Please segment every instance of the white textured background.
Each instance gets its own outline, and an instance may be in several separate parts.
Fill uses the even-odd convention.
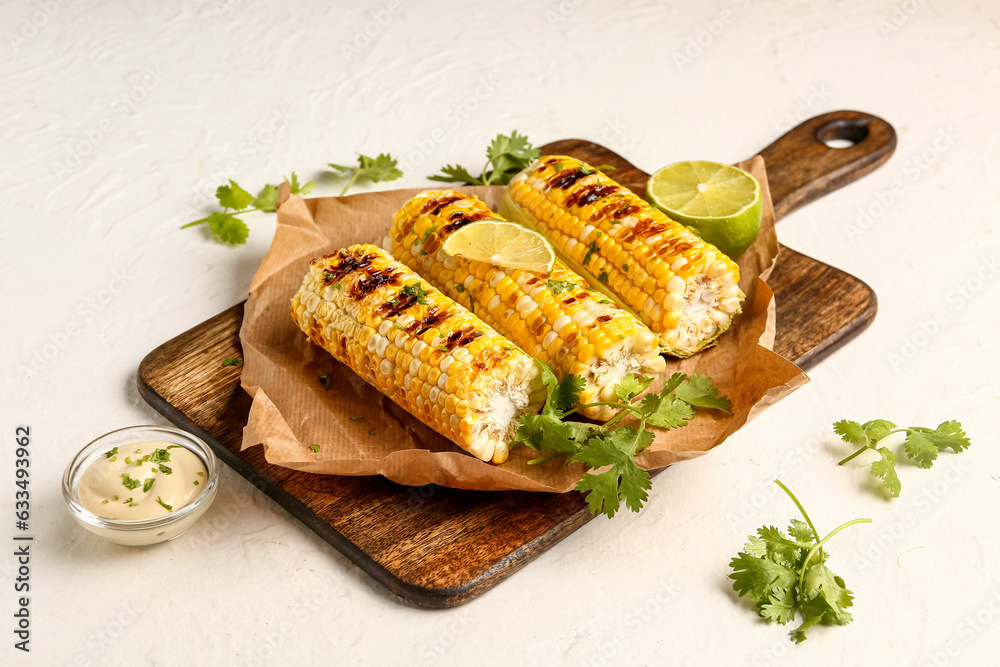
[[[13,559],[0,547],[0,664],[47,665],[474,664],[993,665],[1000,650],[1000,456],[996,453],[1000,284],[998,220],[1000,69],[1000,7],[990,0],[805,2],[795,1],[505,3],[431,2],[74,2],[3,2],[0,189],[7,209],[0,223],[2,402],[0,413],[0,545],[13,534],[13,429],[30,424],[33,437],[32,653],[13,650]],[[872,328],[811,371],[812,382],[705,457],[660,475],[644,513],[594,521],[482,598],[455,610],[432,612],[404,606],[230,469],[211,512],[182,540],[139,552],[110,546],[74,525],[60,498],[59,479],[67,460],[89,439],[123,425],[164,421],[138,397],[133,381],[140,358],[160,343],[243,299],[273,231],[273,216],[254,216],[249,246],[231,249],[179,224],[204,214],[212,191],[229,176],[252,190],[293,170],[318,178],[325,163],[389,150],[408,164],[400,187],[415,187],[447,161],[478,167],[491,136],[517,128],[539,144],[572,136],[601,141],[648,170],[681,159],[737,160],[749,156],[802,119],[835,108],[857,108],[887,118],[900,133],[897,154],[874,174],[805,208],[778,225],[783,243],[862,277],[880,296],[880,312]],[[786,627],[763,624],[730,589],[728,562],[754,528],[795,517],[793,505],[770,483],[778,475],[794,489],[823,531],[859,515],[875,519],[835,538],[831,565],[856,593],[855,621],[846,627],[813,629],[803,646],[789,644]],[[961,456],[944,453],[931,471],[900,464],[902,498],[884,501],[863,469],[834,465],[848,450],[831,435],[830,424],[841,417],[930,425],[953,418],[965,424],[974,446]],[[317,195],[338,193],[337,182],[321,179]]]

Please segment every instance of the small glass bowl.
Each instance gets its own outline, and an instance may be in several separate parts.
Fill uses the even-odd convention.
[[[112,431],[90,442],[74,457],[65,470],[62,486],[63,495],[72,515],[84,528],[117,544],[127,546],[149,546],[174,539],[191,527],[213,502],[219,485],[220,469],[216,456],[205,442],[191,434],[172,427],[149,425],[138,425]],[[86,509],[79,501],[79,485],[82,475],[95,460],[114,447],[126,446],[145,441],[163,441],[186,448],[199,457],[206,468],[207,481],[203,490],[190,502],[166,515],[149,519],[128,521],[105,518]]]

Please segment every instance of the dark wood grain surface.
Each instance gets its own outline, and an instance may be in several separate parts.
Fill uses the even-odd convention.
[[[379,477],[342,477],[305,473],[267,464],[259,447],[240,453],[241,438],[251,401],[239,385],[240,366],[220,367],[220,359],[242,355],[238,334],[244,306],[240,303],[153,350],[139,365],[138,384],[142,396],[170,421],[208,441],[219,457],[403,600],[425,607],[459,606],[499,583],[591,519],[579,493],[549,494],[522,492],[470,492],[434,486],[406,488]],[[869,324],[876,312],[875,294],[857,278],[784,247],[769,281],[778,303],[775,351],[805,367],[833,351]],[[891,152],[884,142],[870,141],[876,132],[862,137],[848,161],[843,151],[823,146],[818,130],[839,119],[832,117],[810,130],[817,147],[807,147],[800,127],[774,143],[768,147],[768,169],[777,212],[787,212],[868,172],[880,163],[862,155],[865,143],[885,161]],[[543,147],[543,152],[571,154],[594,164],[614,164],[616,180],[642,192],[648,175],[607,149],[582,140],[566,140]],[[808,155],[811,165],[795,169],[801,155]],[[858,112],[842,112],[848,122]]]

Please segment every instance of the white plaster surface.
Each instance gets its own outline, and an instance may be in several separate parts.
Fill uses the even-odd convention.
[[[0,665],[52,665],[548,665],[990,665],[1000,653],[1000,456],[997,452],[1000,162],[1000,5],[989,0],[633,2],[492,3],[448,2],[116,2],[37,0],[4,3],[0,54],[0,191],[6,207],[0,225],[2,406],[0,417]],[[113,547],[73,524],[60,496],[59,479],[68,459],[91,438],[122,425],[164,422],[135,392],[136,365],[152,348],[243,299],[273,233],[273,216],[254,216],[249,245],[233,250],[179,225],[208,211],[208,196],[228,176],[253,189],[288,172],[318,178],[326,163],[386,150],[405,157],[407,176],[391,186],[414,187],[447,162],[478,166],[491,136],[517,128],[539,144],[572,136],[603,142],[648,170],[681,159],[739,160],[752,154],[803,118],[842,107],[874,112],[895,124],[900,148],[882,169],[782,220],[778,236],[790,247],[852,272],[876,288],[880,309],[872,328],[810,371],[812,382],[703,458],[658,476],[645,511],[592,522],[480,599],[450,611],[424,611],[403,604],[228,468],[216,503],[198,526],[180,540],[147,551]],[[778,475],[797,493],[823,530],[860,515],[874,519],[835,538],[831,565],[856,593],[853,624],[813,629],[800,647],[788,643],[787,628],[762,623],[730,589],[728,564],[753,529],[797,516],[791,503],[770,483]],[[959,418],[974,442],[964,455],[943,454],[931,471],[900,464],[902,498],[881,499],[862,466],[835,466],[846,451],[830,427],[842,417],[931,425]],[[14,429],[23,424],[32,429],[31,654],[14,650]],[[340,181],[323,178],[315,194],[337,194]]]

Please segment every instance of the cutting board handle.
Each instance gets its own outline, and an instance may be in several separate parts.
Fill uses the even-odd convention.
[[[820,115],[807,120],[785,134],[761,151],[766,163],[776,218],[780,218],[812,201],[844,186],[862,177],[887,161],[895,150],[897,139],[895,130],[887,121],[871,114],[850,110],[841,110]],[[846,147],[837,148],[830,146],[828,142],[851,142]]]

